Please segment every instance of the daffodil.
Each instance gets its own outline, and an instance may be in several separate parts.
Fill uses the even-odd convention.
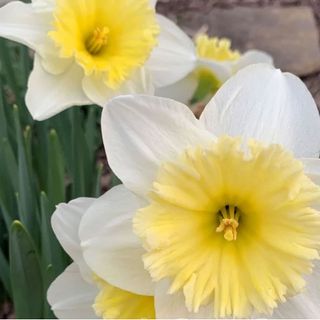
[[[116,97],[103,109],[102,128],[105,148],[110,166],[123,183],[108,194],[96,200],[81,219],[79,233],[84,259],[97,276],[113,286],[135,294],[151,294],[153,285],[156,318],[270,317],[287,318],[317,318],[320,314],[320,265],[318,261],[320,245],[320,159],[320,119],[315,103],[302,81],[296,77],[265,64],[257,64],[243,69],[225,83],[206,107],[198,121],[187,106],[170,99],[141,95]]]
[[[188,49],[189,53],[194,55],[196,62],[193,69],[187,76],[171,85],[163,86],[156,90],[156,94],[160,96],[172,98],[181,102],[188,104],[196,102],[203,101],[210,99],[221,86],[224,82],[241,69],[249,65],[259,63],[264,63],[273,64],[273,60],[271,56],[265,52],[257,50],[250,50],[242,54],[237,50],[231,49],[231,40],[226,38],[210,37],[202,33],[195,36],[194,44],[189,38],[181,42],[187,48],[193,47],[193,50]]]
[[[82,319],[105,318],[111,319],[116,318],[142,318],[146,319],[155,317],[154,301],[153,295],[154,289],[152,285],[140,290],[141,294],[135,294],[118,288],[106,282],[93,273],[84,260],[78,234],[80,221],[84,213],[90,211],[91,206],[97,201],[91,198],[79,198],[72,201],[67,204],[63,203],[58,206],[52,217],[52,227],[58,239],[65,250],[73,260],[73,263],[59,276],[54,281],[49,288],[47,296],[52,309],[54,313],[57,317],[62,319],[67,318]],[[104,203],[118,201],[121,190],[116,188],[102,197]],[[150,279],[146,272],[143,278],[139,277],[136,282],[146,283],[145,278]],[[112,214],[118,214],[114,210],[109,217],[110,221],[115,218]],[[123,204],[119,202],[119,212],[122,212]],[[141,255],[139,258],[140,270],[142,267]],[[97,210],[97,204],[93,207]],[[104,211],[107,208],[99,208]],[[127,198],[127,193],[123,195]]]
[[[154,94],[154,84],[159,82],[169,84],[181,79],[192,69],[194,62],[179,41],[181,30],[164,17],[155,13],[155,1],[143,0],[92,0],[88,1],[78,0],[32,0],[31,5],[18,1],[13,1],[0,9],[0,36],[22,43],[35,50],[34,68],[29,78],[26,100],[26,104],[33,117],[38,120],[43,120],[71,106],[95,103],[102,106],[112,97],[122,94],[137,93]]]

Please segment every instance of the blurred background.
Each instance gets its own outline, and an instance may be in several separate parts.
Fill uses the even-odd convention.
[[[320,51],[319,44],[320,22],[320,0],[158,0],[157,11],[177,22],[191,37],[200,30],[207,31],[212,36],[227,37],[231,39],[234,48],[243,51],[254,48],[268,52],[273,56],[276,66],[285,71],[291,72],[301,77],[304,81],[313,95],[319,108],[320,104]]]
[[[52,318],[53,316],[46,301],[46,291],[49,284],[70,262],[53,235],[50,225],[50,217],[57,203],[65,202],[80,196],[96,197],[119,182],[108,167],[103,148],[100,131],[100,117],[101,109],[97,107],[72,108],[48,120],[41,122],[33,121],[25,107],[24,98],[27,80],[32,67],[32,52],[25,47],[0,38],[0,318]],[[165,15],[180,25],[191,37],[200,31],[206,31],[210,36],[227,37],[231,39],[233,48],[242,51],[255,48],[268,52],[274,57],[275,65],[285,71],[289,71],[301,77],[308,87],[320,108],[320,55],[319,42],[320,20],[320,0],[158,0],[157,11]],[[5,4],[9,0],[0,0],[0,6]]]

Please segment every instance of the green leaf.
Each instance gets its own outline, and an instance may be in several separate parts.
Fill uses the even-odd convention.
[[[97,171],[96,178],[95,189],[93,193],[93,194],[95,197],[99,197],[101,194],[101,178],[103,170],[103,165],[100,161],[97,166]]]
[[[37,242],[39,239],[39,223],[38,208],[36,200],[36,195],[37,189],[34,180],[34,176],[32,168],[30,161],[30,155],[28,150],[26,146],[25,140],[22,134],[20,122],[19,118],[18,107],[14,105],[14,115],[16,130],[18,146],[18,198],[17,196],[19,211],[19,215],[20,219],[26,226],[28,230],[32,235],[34,240]]]
[[[112,172],[111,173],[111,188],[118,185],[122,184],[121,180]]]
[[[24,98],[23,100],[21,94],[20,90],[16,76],[16,73],[14,69],[12,61],[13,61],[12,56],[11,58],[9,46],[11,42],[3,39],[0,39],[0,61],[2,62],[1,66],[1,70],[2,69],[8,84],[11,90],[12,95],[14,96],[15,102],[19,104],[20,105],[24,105]]]
[[[48,184],[47,188],[48,192],[48,197],[50,201],[52,209],[53,209],[55,205],[61,202],[65,202],[65,173],[64,166],[65,168],[63,154],[58,137],[56,132],[53,128],[49,134],[48,159],[47,171],[48,179]]]
[[[21,45],[19,45],[19,51],[20,61],[19,68],[21,79],[21,83],[23,84],[27,83],[32,66],[32,61],[30,55],[30,50],[28,47]]]
[[[38,255],[33,242],[29,234],[24,227],[19,221],[14,221],[11,228],[10,235],[10,245],[9,249],[10,259],[10,274],[15,312],[16,318],[43,318],[43,301],[45,298],[45,294],[43,291],[42,275]]]
[[[61,273],[66,267],[70,262],[60,245],[55,236],[51,227],[51,222],[52,210],[48,198],[44,192],[41,192],[40,200],[41,206],[41,257],[45,268],[48,268],[49,265],[51,265],[53,270],[53,277],[55,277]],[[54,279],[50,278],[48,282],[49,283]]]
[[[0,139],[0,157],[1,169],[5,171],[2,176],[6,176],[7,180],[6,180],[14,190],[18,190],[18,167],[17,163],[12,147],[7,138],[2,138],[4,139]]]
[[[11,285],[10,281],[10,277],[9,264],[3,252],[0,247],[0,271],[1,269],[0,275],[0,279],[4,287],[8,294],[12,297]]]
[[[2,88],[3,85],[0,77],[0,138],[3,138],[8,136],[7,129],[7,121],[4,108],[5,104],[3,97],[3,93]]]
[[[101,113],[101,108],[99,107],[94,106],[90,106],[88,110],[88,114],[86,119],[85,120],[85,136],[89,152],[90,157],[90,161],[93,162],[95,158],[96,154],[96,152],[101,143],[101,137],[100,130],[97,130],[97,121],[99,117],[100,119]]]
[[[41,192],[40,200],[41,206],[41,258],[43,273],[44,291],[47,292],[47,290],[52,281],[65,269],[70,262],[67,256],[62,249],[55,236],[51,227],[51,220],[52,210],[47,197],[45,193]],[[44,318],[52,318],[53,316],[52,312],[46,300],[44,302]]]
[[[92,169],[90,166],[89,151],[85,142],[85,138],[84,131],[82,127],[82,120],[81,109],[77,108],[76,110],[74,107],[72,115],[72,138],[71,142],[72,156],[72,166],[71,170],[72,176],[72,198],[74,198],[87,195],[86,189],[90,189],[87,182],[91,180],[92,173]]]
[[[7,228],[9,229],[13,220],[16,218],[17,207],[16,202],[15,193],[18,187],[18,169],[15,157],[11,148],[11,146],[8,142],[7,138],[2,138],[4,139],[0,139],[0,199],[0,213],[3,217],[5,221]]]
[[[0,40],[0,57],[1,63],[2,61],[1,68],[2,70],[5,75],[9,85],[14,92],[18,94],[19,90],[15,76],[15,74],[12,63],[10,55],[10,52],[7,46],[8,42],[7,40],[1,39]]]

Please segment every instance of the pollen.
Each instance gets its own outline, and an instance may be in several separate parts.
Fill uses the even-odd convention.
[[[224,238],[228,241],[232,241],[237,239],[237,229],[239,226],[239,211],[233,206],[227,206],[222,208],[219,212],[219,221],[220,221],[219,225],[216,229],[216,233],[217,231],[219,233],[224,232]]]
[[[171,283],[169,294],[178,293],[183,294],[186,307],[190,312],[197,313],[201,307],[205,306],[212,310],[212,317],[236,317],[245,318],[254,315],[270,315],[275,308],[289,297],[299,293],[305,286],[304,276],[312,271],[314,260],[319,259],[320,237],[320,214],[318,210],[320,201],[320,188],[312,182],[304,172],[304,165],[279,145],[265,145],[256,141],[245,143],[239,139],[230,137],[221,137],[209,146],[199,146],[185,150],[180,156],[162,164],[153,185],[153,189],[149,196],[150,204],[136,213],[133,222],[135,232],[142,240],[147,253],[143,256],[145,267],[150,273],[154,281],[165,279]]]
[[[201,34],[196,37],[196,47],[197,53],[199,57],[211,60],[224,61],[231,61],[239,59],[240,55],[239,51],[235,50],[231,50],[231,41],[225,37],[220,39],[216,37],[210,38],[206,34]]]
[[[106,46],[108,42],[108,38],[109,30],[107,27],[102,27],[104,28],[97,27],[93,32],[86,42],[86,47],[89,53],[93,55],[96,55],[100,53],[102,49]]]

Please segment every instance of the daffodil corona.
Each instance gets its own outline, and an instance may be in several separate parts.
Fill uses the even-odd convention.
[[[225,37],[220,39],[216,37],[210,38],[204,34],[200,34],[195,39],[197,54],[199,57],[211,60],[222,61],[233,61],[239,59],[241,55],[240,55],[239,51],[235,50],[231,50],[231,41]]]
[[[183,291],[188,311],[197,312],[202,305],[212,304],[215,317],[247,317],[253,314],[271,314],[273,309],[289,297],[301,291],[305,284],[303,276],[312,270],[312,260],[319,258],[320,238],[320,213],[310,207],[320,203],[320,189],[303,173],[303,165],[278,145],[265,146],[257,142],[251,142],[245,153],[238,138],[222,137],[210,146],[188,149],[176,160],[162,164],[150,195],[151,205],[139,210],[134,220],[134,229],[143,240],[144,246],[148,252],[144,257],[145,265],[154,280],[158,281],[164,278],[172,279],[169,293],[173,294],[179,290]]]
[[[83,69],[86,75],[94,74],[102,79],[106,86],[113,89],[117,88],[139,67],[143,66],[157,42],[157,36],[160,30],[153,9],[149,4],[149,0],[140,0],[134,1],[130,0],[114,1],[94,0],[75,3],[73,1],[57,0],[57,6],[53,13],[54,19],[54,29],[48,33],[60,50],[60,56],[64,58],[74,57],[77,62]]]

